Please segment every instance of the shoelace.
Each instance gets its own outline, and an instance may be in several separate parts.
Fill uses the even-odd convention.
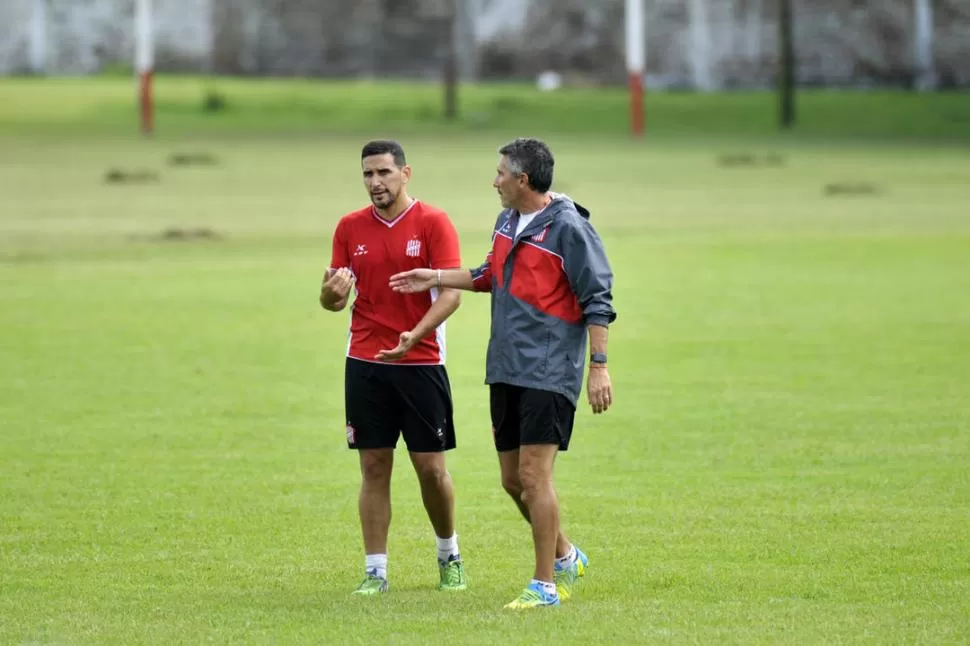
[[[540,601],[543,600],[542,596],[536,591],[531,588],[526,588],[519,597],[519,601],[532,601],[536,600]]]
[[[452,563],[444,567],[444,578],[447,584],[456,584],[460,582],[461,574],[461,565],[458,563]]]
[[[358,587],[360,589],[373,586],[375,584],[379,585],[383,585],[384,580],[374,574],[368,573],[366,577]]]

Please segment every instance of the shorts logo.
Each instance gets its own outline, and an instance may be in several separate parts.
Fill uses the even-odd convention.
[[[412,239],[407,242],[406,249],[406,255],[409,257],[417,257],[420,255],[421,247],[421,241],[417,239]]]
[[[346,431],[347,443],[351,445],[355,444],[355,429],[349,422],[346,426]]]

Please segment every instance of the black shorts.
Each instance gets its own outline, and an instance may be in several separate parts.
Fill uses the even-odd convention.
[[[402,434],[409,452],[439,452],[453,449],[456,445],[450,384],[444,365],[408,365],[376,363],[347,358],[345,370],[345,399],[347,443],[349,448],[356,449],[396,448],[398,439]]]
[[[521,387],[502,383],[490,384],[490,405],[494,439],[497,451],[501,452],[519,449],[521,445],[556,444],[562,452],[568,450],[574,421],[575,409],[570,400],[561,394],[543,390]]]

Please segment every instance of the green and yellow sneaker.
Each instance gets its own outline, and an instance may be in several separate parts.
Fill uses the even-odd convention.
[[[557,593],[562,600],[566,600],[570,598],[573,592],[575,586],[578,581],[579,577],[577,573],[576,565],[562,569],[556,569],[554,572],[554,580],[557,589]]]
[[[556,584],[559,597],[564,600],[570,598],[579,579],[585,575],[585,572],[588,567],[588,557],[576,546],[576,559],[571,565],[564,568],[556,567],[554,571],[554,580]]]
[[[357,595],[364,595],[366,596],[379,594],[388,591],[388,581],[384,578],[377,576],[377,570],[369,570],[360,585],[356,588],[352,594]]]
[[[560,600],[558,594],[548,594],[538,583],[532,583],[525,588],[518,598],[505,605],[505,608],[518,610],[560,605]]]
[[[439,564],[440,582],[438,586],[438,590],[447,591],[458,591],[467,589],[467,581],[465,572],[463,566],[463,562],[459,556],[452,555],[447,562],[439,560]]]

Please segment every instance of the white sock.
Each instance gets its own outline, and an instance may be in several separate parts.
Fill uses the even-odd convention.
[[[555,583],[551,582],[547,582],[541,581],[537,579],[532,579],[531,584],[537,584],[546,593],[554,596],[558,596],[557,589]]]
[[[387,580],[387,571],[388,559],[387,554],[367,554],[365,562],[365,573],[375,572],[377,577]]]
[[[447,562],[452,556],[460,556],[458,545],[457,534],[455,534],[449,538],[444,538],[436,537],[438,557],[439,561]]]
[[[575,546],[570,546],[570,548],[566,555],[555,560],[555,569],[565,569],[573,564],[577,560],[578,556]]]

